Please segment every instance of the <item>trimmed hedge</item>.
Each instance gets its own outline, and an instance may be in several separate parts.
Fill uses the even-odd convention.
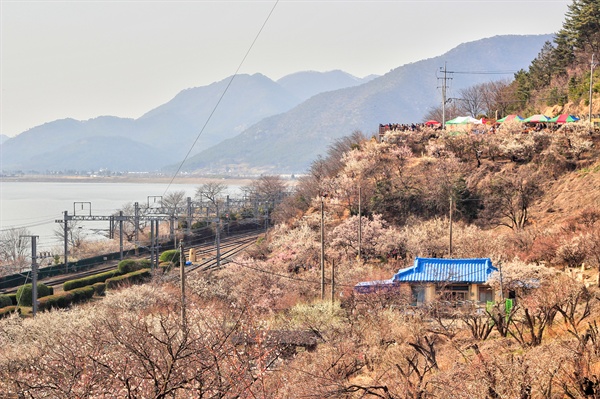
[[[126,259],[121,261],[118,263],[117,269],[121,275],[129,273],[141,269],[140,264],[139,266],[138,261],[130,259]]]
[[[151,269],[144,269],[136,271],[123,275],[122,275],[108,279],[105,281],[107,289],[111,289],[116,288],[122,285],[143,283],[151,278]]]
[[[0,295],[0,308],[8,307],[9,306],[13,306],[13,304],[11,298],[7,295]]]
[[[8,307],[4,307],[0,308],[0,318],[6,317],[10,315],[15,312],[19,313],[20,315],[21,311],[20,308],[16,306],[6,306]]]
[[[6,294],[6,296],[10,298],[12,302],[12,305],[17,306],[17,294],[15,293]]]
[[[117,269],[78,279],[71,280],[67,281],[63,284],[63,291],[69,291],[74,289],[92,285],[99,282],[104,282],[108,279],[117,276],[121,274]]]
[[[159,258],[159,262],[170,262],[173,264],[178,264],[180,260],[180,252],[181,251],[173,249],[175,250],[169,250],[162,252]]]
[[[73,304],[84,302],[92,298],[95,292],[94,287],[90,286],[78,288],[58,294],[45,297],[40,299],[38,305],[39,310],[47,310],[53,308],[66,308]]]
[[[99,282],[92,285],[92,286],[94,289],[96,295],[99,296],[103,296],[105,295],[106,287],[106,283],[102,282]]]
[[[17,289],[16,297],[20,306],[32,306],[32,284],[25,284]],[[53,294],[53,288],[46,285],[42,283],[37,283],[37,287],[38,299],[44,297],[48,296]]]

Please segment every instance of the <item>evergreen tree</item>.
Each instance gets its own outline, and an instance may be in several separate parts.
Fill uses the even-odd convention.
[[[600,49],[600,2],[597,0],[574,0],[567,11],[565,21],[562,28],[557,35],[557,40],[565,47],[560,50],[567,50],[570,46],[575,53],[581,52],[586,53],[597,53]]]

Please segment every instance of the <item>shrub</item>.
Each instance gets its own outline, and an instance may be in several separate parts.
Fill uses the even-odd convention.
[[[16,306],[17,304],[17,295],[16,293],[12,293],[10,294],[6,294],[7,297],[9,297],[12,303],[12,305]]]
[[[16,297],[20,306],[32,306],[32,284],[26,284],[21,286],[17,291]],[[37,283],[37,288],[38,298],[46,297],[53,294],[53,288],[49,287],[42,283]]]
[[[11,298],[7,295],[0,295],[0,308],[2,308],[13,305]]]
[[[73,294],[73,299],[72,303],[78,303],[86,301],[92,298],[95,292],[95,288],[92,286],[87,286],[89,287],[84,287],[80,288],[70,291],[71,294]]]
[[[94,287],[90,286],[78,288],[55,295],[50,295],[39,300],[39,310],[47,310],[53,308],[65,308],[70,306],[71,304],[80,303],[92,298],[95,291]]]
[[[146,268],[150,269],[152,266],[152,262],[148,259],[140,259],[142,260],[138,260],[138,265],[141,266],[137,269],[146,269]]]
[[[151,273],[150,269],[143,269],[123,275],[111,278],[106,280],[106,288],[109,289],[116,288],[122,285],[128,284],[132,284],[141,283],[151,278]]]
[[[0,308],[0,318],[6,317],[10,315],[14,312],[16,312],[20,314],[21,312],[20,308],[16,306],[8,306],[6,307]]]
[[[135,260],[130,259],[126,259],[119,262],[117,269],[119,272],[119,274],[126,274],[140,269],[141,268],[137,261]]]
[[[92,285],[92,286],[94,289],[96,295],[99,296],[103,296],[105,295],[106,287],[106,283],[102,282],[99,282]]]
[[[159,260],[161,262],[170,262],[173,264],[178,264],[180,260],[180,251],[178,250],[168,250],[161,253]]]
[[[122,274],[116,269],[110,271],[78,279],[66,281],[63,285],[63,291],[69,291],[74,289],[92,285],[99,282],[104,282],[108,279],[116,276]]]

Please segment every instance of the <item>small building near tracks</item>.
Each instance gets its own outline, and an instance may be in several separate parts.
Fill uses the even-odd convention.
[[[451,259],[433,258],[422,258],[416,257],[413,266],[401,269],[389,280],[367,281],[356,284],[354,291],[361,294],[368,293],[387,292],[397,290],[410,290],[413,304],[422,304],[440,300],[452,302],[484,303],[495,300],[495,293],[492,287],[487,283],[492,273],[499,270],[492,265],[490,258]]]

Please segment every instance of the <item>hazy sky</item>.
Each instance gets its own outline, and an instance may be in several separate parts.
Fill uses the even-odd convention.
[[[404,64],[440,55],[462,43],[502,34],[548,34],[560,30],[570,0],[543,1],[509,0],[437,1],[418,0],[318,1],[301,0],[259,1],[155,1],[87,0],[55,1],[0,0],[1,65],[0,132],[11,137],[42,123],[68,117],[83,120],[103,115],[136,118],[171,99],[182,89],[207,85],[233,75],[271,11],[271,15],[241,68],[240,73],[261,73],[274,80],[295,72],[308,70],[323,71],[339,69],[360,77],[372,74],[383,74]]]

